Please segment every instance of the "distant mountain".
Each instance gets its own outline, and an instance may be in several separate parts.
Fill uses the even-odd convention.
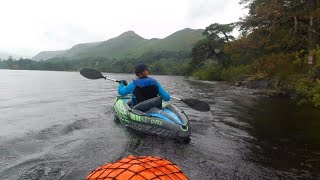
[[[37,61],[50,59],[58,56],[64,53],[65,52],[67,51],[65,50],[62,50],[58,51],[43,51],[38,54],[34,57],[32,59]]]
[[[77,59],[89,57],[103,57],[115,59],[126,58],[136,58],[141,56],[147,53],[161,51],[170,51],[174,52],[185,51],[189,52],[192,48],[195,43],[204,38],[202,34],[203,30],[196,30],[188,28],[178,31],[163,39],[159,39],[155,38],[151,39],[146,39],[138,35],[134,31],[129,31],[125,32],[118,36],[110,39],[106,41],[90,43],[86,43],[75,45],[71,49],[59,51],[45,51],[41,52],[32,58],[34,60],[46,60],[57,57],[64,57],[68,59]]]
[[[18,59],[22,57],[21,55],[8,53],[2,52],[0,52],[0,59],[5,59],[5,60],[9,58],[10,57],[12,57],[14,59]]]

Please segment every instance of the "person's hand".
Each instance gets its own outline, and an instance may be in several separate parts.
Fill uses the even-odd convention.
[[[128,84],[126,80],[121,80],[120,79],[119,84],[122,83],[126,86],[128,85],[126,84]]]

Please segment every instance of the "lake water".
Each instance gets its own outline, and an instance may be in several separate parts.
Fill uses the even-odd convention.
[[[140,134],[130,131],[114,121],[112,108],[117,92],[117,83],[103,80],[87,80],[77,72],[20,71],[12,70],[0,70],[0,179],[4,180],[37,179],[53,179],[74,180],[83,179],[95,168],[109,162],[113,162],[129,155],[160,156],[177,164],[190,179],[315,179],[320,179],[320,111],[309,107],[296,107],[293,102],[285,98],[270,98],[258,95],[255,90],[239,87],[235,87],[219,82],[205,82],[189,81],[177,76],[153,76],[174,96],[185,98],[196,98],[208,102],[211,107],[211,112],[198,112],[189,108],[182,103],[173,101],[179,107],[185,111],[190,120],[192,131],[190,143],[186,144],[151,135]],[[135,76],[126,74],[108,74],[110,78],[130,80]]]

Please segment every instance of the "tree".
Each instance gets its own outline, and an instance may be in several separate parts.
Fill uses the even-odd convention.
[[[214,23],[207,27],[206,28],[203,33],[205,35],[208,37],[213,36],[213,38],[214,40],[217,36],[218,37],[220,38],[215,40],[222,41],[228,43],[229,43],[230,40],[234,40],[235,38],[229,34],[234,30],[235,26],[235,24],[234,23],[226,24],[222,24]]]
[[[206,37],[206,39],[201,40],[193,47],[192,52],[192,60],[190,63],[189,67],[189,71],[192,72],[192,69],[199,67],[204,64],[207,60],[211,60],[216,61],[221,65],[224,67],[227,67],[229,62],[224,52],[224,46],[229,43],[235,39],[230,33],[232,32],[235,27],[233,23],[229,24],[222,24],[214,23],[207,27],[206,28],[203,33]]]
[[[307,49],[312,50],[319,44],[320,38],[320,17],[319,0],[241,0],[242,4],[248,3],[247,7],[249,8],[249,15],[239,23],[244,35],[247,35],[251,33],[256,33],[256,31],[260,31],[264,37],[264,43],[272,42],[273,44],[277,39],[271,37],[277,37],[279,42],[281,43],[281,39],[280,37],[288,39],[285,44],[282,45],[283,49],[295,51],[301,49]]]
[[[8,61],[14,61],[13,57],[11,56],[9,56],[7,60]]]

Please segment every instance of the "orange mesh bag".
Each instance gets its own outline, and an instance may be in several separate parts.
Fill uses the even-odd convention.
[[[163,159],[159,157],[146,156],[142,156],[136,157],[131,155],[128,157],[120,160],[114,163],[109,163],[102,166],[98,168],[93,171],[87,176],[86,180],[104,180],[108,179],[129,180],[151,180],[149,179],[158,180],[186,180],[188,179],[180,169],[177,165],[167,160]]]

